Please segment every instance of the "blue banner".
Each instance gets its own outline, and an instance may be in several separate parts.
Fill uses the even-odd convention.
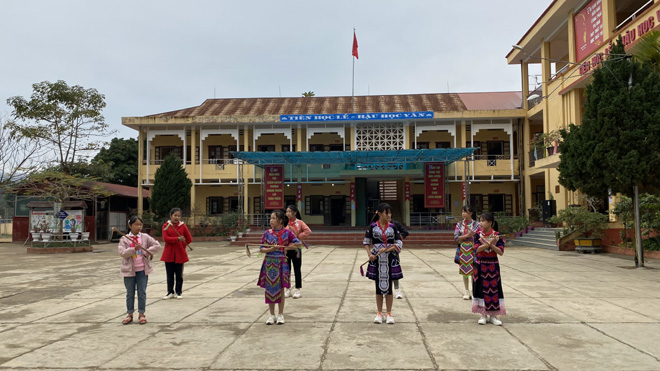
[[[354,121],[377,120],[394,120],[417,119],[432,119],[434,116],[433,111],[418,111],[416,112],[391,112],[369,113],[332,114],[315,114],[293,115],[280,115],[280,122],[302,122],[325,121]]]

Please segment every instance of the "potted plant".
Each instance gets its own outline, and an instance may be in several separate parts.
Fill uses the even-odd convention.
[[[544,145],[547,149],[549,156],[558,153],[558,143],[561,138],[560,130],[556,129],[551,131],[543,136]]]
[[[601,234],[607,228],[608,216],[597,212],[590,211],[582,207],[570,207],[559,211],[557,215],[550,218],[550,222],[555,223],[564,223],[563,233],[565,236],[573,232],[580,232],[580,237],[574,238],[575,247],[600,248],[602,241]]]
[[[236,242],[237,236],[237,231],[235,229],[231,229],[233,230],[230,230],[230,241],[234,242],[235,240]]]
[[[530,149],[534,154],[534,158],[537,159],[545,157],[543,156],[545,148],[545,135],[547,134],[542,133],[538,133],[531,139],[530,144]]]

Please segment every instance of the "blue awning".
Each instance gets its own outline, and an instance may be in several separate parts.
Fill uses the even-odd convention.
[[[229,152],[237,158],[254,165],[273,165],[284,164],[288,165],[323,164],[403,164],[433,162],[442,162],[446,164],[450,164],[472,154],[477,148],[450,148],[448,149],[416,149],[369,151],[343,151],[321,152]]]

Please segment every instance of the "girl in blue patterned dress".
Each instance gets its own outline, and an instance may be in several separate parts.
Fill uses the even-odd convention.
[[[459,272],[463,277],[465,292],[462,299],[469,300],[470,296],[469,283],[472,279],[474,258],[474,245],[475,235],[479,230],[479,223],[473,219],[475,214],[475,211],[473,207],[469,205],[465,205],[462,209],[462,214],[463,220],[457,223],[455,230],[454,239],[458,243],[459,251]]]
[[[383,319],[382,306],[383,308],[383,296],[385,296],[386,304],[386,323],[391,324],[395,323],[391,313],[393,301],[392,281],[402,279],[403,275],[399,261],[399,253],[402,248],[402,240],[399,232],[391,222],[392,210],[390,205],[386,203],[381,203],[378,208],[366,233],[363,244],[369,257],[369,262],[366,277],[375,281],[376,293],[377,314],[374,320],[375,323],[382,323]]]
[[[290,230],[285,228],[288,223],[288,219],[282,210],[275,210],[270,217],[270,221],[271,229],[264,232],[261,243],[260,252],[266,253],[262,265],[258,282],[258,286],[265,288],[265,301],[269,306],[270,315],[265,324],[271,325],[277,322],[278,325],[284,324],[284,318],[283,313],[285,300],[284,295],[284,290],[290,287],[290,269],[286,257],[286,251],[300,248],[301,243]],[[278,314],[276,318],[275,314],[275,304],[278,303]]]
[[[474,264],[472,312],[482,314],[477,323],[484,325],[488,322],[500,327],[502,323],[496,316],[506,314],[504,302],[504,296],[502,287],[498,255],[503,255],[504,245],[504,241],[500,237],[497,231],[497,224],[492,213],[487,212],[480,216],[481,231],[477,235],[474,247],[476,254],[475,264]]]

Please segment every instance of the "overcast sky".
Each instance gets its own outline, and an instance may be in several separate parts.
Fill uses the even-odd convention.
[[[355,26],[359,47],[359,59],[355,63],[355,95],[366,95],[498,91],[520,91],[520,67],[507,65],[505,56],[550,4],[551,0],[455,0],[334,0],[330,1],[296,0],[174,1],[0,0],[0,39],[2,54],[0,61],[0,115],[11,113],[5,99],[18,95],[29,98],[35,82],[64,80],[69,84],[96,89],[106,97],[105,118],[118,137],[135,137],[136,131],[121,126],[121,117],[147,115],[200,105],[206,98],[297,97],[310,89],[318,96],[351,96],[352,40]]]

